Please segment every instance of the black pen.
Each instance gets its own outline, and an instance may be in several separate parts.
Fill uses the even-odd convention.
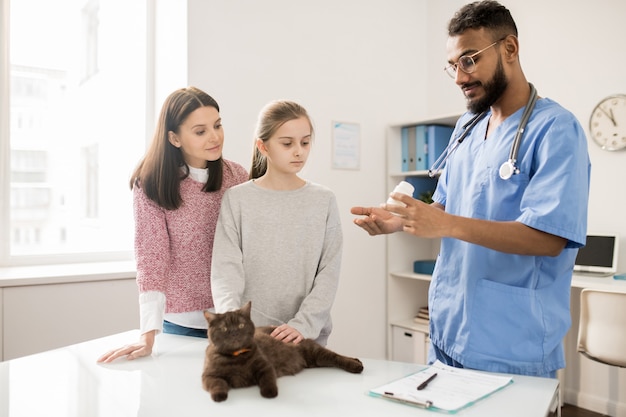
[[[417,386],[417,390],[421,390],[427,387],[427,386],[437,375],[437,373],[434,373],[423,382],[419,385]]]

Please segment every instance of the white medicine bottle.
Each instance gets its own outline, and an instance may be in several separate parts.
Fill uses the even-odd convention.
[[[414,188],[411,184],[405,181],[401,181],[401,182],[397,184],[393,191],[395,193],[399,193],[407,195],[411,197],[413,196]],[[387,199],[387,204],[391,205],[395,205],[406,206],[405,204],[390,197]]]

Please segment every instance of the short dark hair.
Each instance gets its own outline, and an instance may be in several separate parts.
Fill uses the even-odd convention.
[[[517,28],[515,23],[508,9],[496,1],[490,0],[472,2],[464,6],[458,10],[448,24],[448,36],[456,36],[460,35],[469,29],[479,29],[484,28],[490,31],[496,35],[495,40],[500,39],[508,35],[518,35]]]

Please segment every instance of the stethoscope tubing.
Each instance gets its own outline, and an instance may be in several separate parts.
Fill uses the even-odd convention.
[[[488,113],[485,111],[480,113],[473,116],[469,121],[465,123],[462,127],[464,129],[460,136],[454,141],[449,143],[441,154],[433,164],[431,168],[429,169],[428,174],[431,178],[432,177],[436,176],[443,167],[449,157],[464,140],[471,131],[476,124]]]
[[[519,150],[521,143],[521,139],[527,125],[528,121],[535,106],[537,99],[537,93],[536,89],[532,83],[529,83],[531,90],[530,97],[523,114],[518,127],[510,153],[509,159],[513,161],[517,160],[519,154]]]
[[[516,164],[519,153],[522,137],[536,103],[538,97],[536,89],[532,83],[529,84],[531,90],[529,99],[517,129],[509,155],[508,161],[504,162],[500,168],[499,172],[501,179],[508,180],[514,174],[519,174],[519,169]],[[474,116],[462,126],[464,130],[457,140],[450,142],[428,171],[428,175],[432,177],[436,176],[444,166],[449,157],[463,141],[476,125],[487,114],[487,110]]]

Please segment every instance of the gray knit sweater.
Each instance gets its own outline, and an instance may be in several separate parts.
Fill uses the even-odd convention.
[[[314,339],[325,346],[332,327],[330,312],[338,285],[342,251],[342,232],[336,198],[328,188],[309,182],[299,189],[290,191],[277,191],[260,188],[252,180],[225,191],[217,224],[213,251],[211,284],[213,299],[218,313],[239,308],[248,301],[252,300],[252,318],[256,326],[287,324],[298,330],[304,337]]]

